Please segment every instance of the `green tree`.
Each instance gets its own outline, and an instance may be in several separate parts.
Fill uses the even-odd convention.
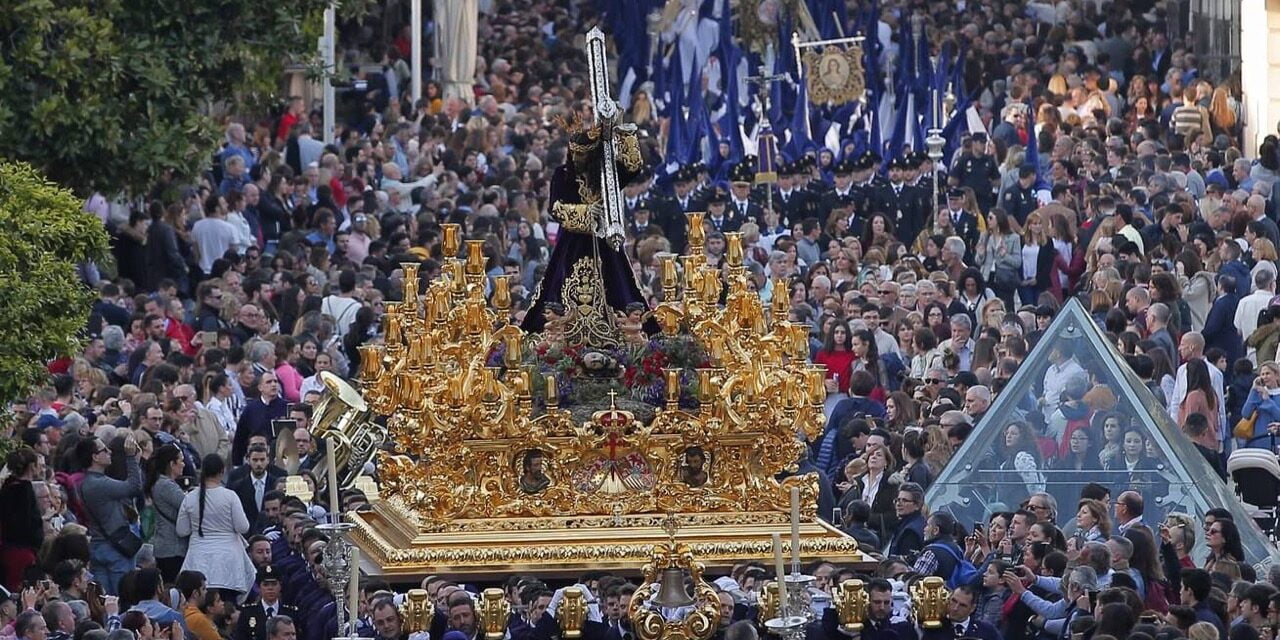
[[[213,105],[256,106],[275,89],[285,63],[313,61],[326,0],[291,0],[283,3],[251,0],[9,0],[0,11],[0,105],[0,156],[28,161],[52,179],[83,196],[93,192],[142,194],[168,172],[180,177],[194,176],[207,165],[220,137],[213,119],[208,115]],[[343,15],[359,15],[371,0],[344,2]]]
[[[25,163],[0,160],[0,255],[0,361],[0,403],[20,398],[47,380],[47,361],[74,353],[79,346],[78,333],[85,327],[94,297],[77,276],[77,264],[105,257],[109,240],[99,220],[82,210],[80,200],[68,190],[54,185]]]

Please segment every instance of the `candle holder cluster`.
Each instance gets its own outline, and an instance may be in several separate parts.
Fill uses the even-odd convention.
[[[849,562],[865,561],[852,539],[817,520],[817,482],[813,476],[785,476],[806,446],[798,435],[811,439],[822,433],[825,369],[809,362],[808,325],[789,322],[788,282],[776,280],[772,301],[766,306],[747,281],[741,234],[728,233],[725,270],[706,264],[703,213],[690,213],[688,256],[661,255],[662,302],[649,314],[661,332],[648,340],[695,340],[707,353],[701,366],[661,369],[664,399],[642,416],[611,392],[588,412],[564,403],[561,386],[577,378],[540,373],[538,355],[550,349],[608,359],[610,351],[573,342],[574,300],[592,309],[603,292],[565,293],[567,324],[551,324],[544,334],[527,334],[511,322],[510,281],[486,275],[483,240],[463,240],[458,225],[442,224],[442,275],[419,290],[418,264],[403,263],[404,301],[387,304],[384,344],[361,346],[360,391],[371,412],[384,417],[389,438],[378,459],[382,498],[370,513],[355,514],[357,542],[387,575],[421,575],[434,572],[479,573],[498,565],[514,570],[639,565],[662,540],[665,514],[675,514],[691,550],[712,567],[768,556],[768,531],[786,522],[791,490],[798,494],[804,553]],[[496,532],[520,532],[519,544]]]

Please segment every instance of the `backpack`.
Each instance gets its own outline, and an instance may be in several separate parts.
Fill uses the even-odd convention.
[[[935,543],[927,547],[934,550],[942,549],[955,560],[955,566],[951,575],[946,581],[945,585],[950,591],[960,586],[975,584],[981,575],[975,565],[950,546],[943,543]]]

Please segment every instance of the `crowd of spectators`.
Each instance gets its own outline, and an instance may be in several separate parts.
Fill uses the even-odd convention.
[[[813,360],[828,366],[828,427],[799,465],[822,476],[822,511],[882,561],[869,576],[870,636],[890,640],[919,632],[904,616],[904,587],[925,574],[965,583],[952,590],[941,637],[1273,640],[1280,621],[1279,574],[1256,575],[1229,511],[1143,522],[1144,493],[1119,485],[1085,484],[1059,514],[1056,496],[1026,489],[975,531],[925,504],[923,496],[1023,363],[1065,301],[1078,297],[1211,468],[1221,472],[1233,446],[1269,447],[1280,418],[1280,299],[1276,298],[1280,156],[1276,137],[1245,148],[1239,77],[1211,78],[1199,72],[1198,55],[1167,36],[1165,5],[1148,0],[881,4],[881,38],[914,12],[925,15],[936,40],[966,44],[964,77],[987,127],[967,135],[949,164],[935,168],[925,154],[820,149],[784,161],[776,187],[752,185],[753,167],[730,163],[723,145],[678,171],[647,171],[624,187],[628,259],[649,302],[659,299],[658,254],[686,250],[685,212],[706,211],[708,262],[724,261],[725,232],[741,232],[751,284],[765,301],[787,295],[792,320],[812,326]],[[443,96],[433,80],[418,103],[408,100],[408,35],[346,52],[359,80],[334,144],[322,143],[319,110],[295,97],[276,118],[226,120],[226,140],[205,175],[176,190],[167,185],[119,220],[99,196],[86,205],[112,233],[115,263],[87,271],[97,292],[83,353],[50,363],[51,383],[17,406],[7,436],[22,443],[9,454],[0,499],[0,564],[10,597],[0,602],[0,635],[33,640],[75,638],[328,638],[338,634],[320,560],[327,506],[310,471],[325,455],[309,424],[327,371],[351,379],[361,371],[359,345],[379,339],[384,305],[401,295],[401,261],[419,262],[424,282],[441,275],[440,223],[460,223],[467,238],[483,239],[489,275],[512,275],[513,320],[527,310],[559,231],[546,202],[551,172],[567,158],[566,121],[591,116],[580,35],[598,20],[592,2],[497,0],[480,15],[474,101]],[[1058,351],[1032,416],[1003,428],[1008,468],[1135,469],[1146,443],[1128,440],[1127,417],[1091,411],[1089,377]],[[744,564],[717,580],[722,602],[721,639],[751,640],[764,567]],[[475,640],[474,584],[435,575],[423,581],[436,606],[432,638]],[[533,576],[513,576],[504,586],[515,608],[511,637],[550,637],[555,589]],[[598,596],[586,635],[630,638],[626,607],[635,586],[623,577],[592,573],[581,579]],[[390,584],[366,578],[357,632],[389,640],[407,636]],[[649,167],[661,168],[669,124],[642,83],[628,102]],[[283,468],[275,447],[281,424],[292,430],[300,458],[297,471]],[[824,592],[856,572],[820,562],[810,568]],[[286,495],[289,476],[305,479],[311,495]],[[828,611],[810,633],[839,636]],[[343,509],[365,508],[361,491],[343,494]],[[1237,421],[1256,418],[1248,438],[1231,437]],[[1192,557],[1197,535],[1204,536],[1208,557]],[[1028,166],[1028,145],[1037,145],[1039,166]]]

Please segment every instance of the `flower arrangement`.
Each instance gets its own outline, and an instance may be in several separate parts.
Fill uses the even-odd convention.
[[[546,341],[525,348],[521,358],[522,366],[537,372],[531,379],[531,394],[545,399],[546,387],[545,376],[554,374],[560,403],[568,405],[591,400],[613,386],[624,396],[656,407],[665,405],[665,368],[682,369],[680,405],[686,407],[696,406],[697,388],[696,368],[710,366],[707,352],[696,339],[687,334],[670,338],[660,337],[607,349],[597,349]],[[506,346],[498,343],[490,353],[487,362],[488,366],[503,366]]]

